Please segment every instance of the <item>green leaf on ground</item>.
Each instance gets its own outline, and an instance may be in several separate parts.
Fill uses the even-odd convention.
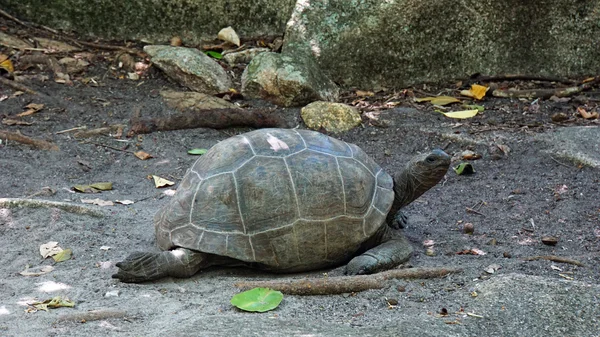
[[[65,249],[53,256],[51,257],[53,258],[55,262],[62,262],[70,259],[72,255],[72,250],[70,249]]]
[[[207,151],[207,149],[199,148],[195,148],[187,151],[189,155],[202,155],[206,153]]]
[[[213,51],[205,51],[205,54],[213,58],[218,59],[222,59],[223,57],[221,53]]]
[[[277,291],[267,288],[256,288],[234,295],[231,300],[230,303],[241,310],[253,312],[264,312],[275,309],[281,302],[283,298],[283,294],[279,291]]]
[[[455,172],[459,175],[466,175],[475,173],[475,170],[471,163],[462,163],[457,166],[453,168]]]

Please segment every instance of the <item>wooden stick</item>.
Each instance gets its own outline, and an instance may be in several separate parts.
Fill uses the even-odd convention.
[[[392,279],[422,279],[442,277],[450,274],[462,272],[462,268],[447,267],[449,268],[419,268],[395,269],[371,275],[366,275],[348,276],[294,280],[282,281],[252,281],[235,283],[235,286],[243,290],[259,287],[265,287],[283,292],[283,293],[295,295],[323,295],[347,293],[364,291],[370,289],[379,289],[387,286],[387,280]]]
[[[130,122],[131,127],[127,134],[128,138],[138,134],[145,134],[157,131],[166,131],[204,127],[218,129],[240,126],[259,128],[272,127],[287,127],[285,121],[272,111],[264,109],[234,109],[227,108],[223,109],[208,109],[189,112],[183,112],[169,117],[144,120],[134,116]]]
[[[536,256],[526,257],[522,259],[525,261],[530,261],[544,259],[542,260],[547,260],[555,262],[572,264],[578,266],[585,267],[586,266],[582,263],[576,260],[564,257],[556,256],[552,255],[548,255],[546,256]]]
[[[0,198],[0,208],[19,208],[23,207],[34,208],[39,208],[43,207],[48,208],[57,208],[67,212],[83,215],[87,215],[95,217],[104,217],[103,213],[94,209],[88,207],[70,203],[53,201],[38,199],[9,198],[8,198]]]
[[[22,84],[12,81],[1,76],[0,77],[0,83],[1,83],[10,87],[16,90],[22,91],[31,94],[35,95],[39,95],[40,94],[36,91]]]
[[[58,146],[49,142],[43,140],[31,138],[23,135],[17,132],[12,132],[0,130],[0,139],[6,139],[29,145],[39,149],[46,150],[58,151],[59,150]]]

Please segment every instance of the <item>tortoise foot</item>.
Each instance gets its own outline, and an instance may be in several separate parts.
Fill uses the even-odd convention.
[[[393,268],[396,266],[409,260],[410,256],[412,255],[413,249],[409,242],[404,237],[392,239],[381,244],[352,259],[346,267],[346,275],[353,275],[370,274]]]
[[[115,264],[119,269],[117,273],[112,275],[112,278],[118,279],[122,282],[133,283],[155,280],[167,275],[164,271],[161,271],[161,267],[159,263],[161,253],[157,253],[135,252],[130,255],[124,260]]]
[[[206,254],[182,248],[156,253],[137,252],[130,255],[123,261],[116,264],[119,269],[112,277],[127,283],[134,283],[154,280],[170,276],[181,278],[189,277],[193,275],[204,265],[206,265]]]
[[[401,229],[405,227],[408,223],[408,218],[404,212],[400,211],[398,211],[395,215],[390,226],[391,228],[396,229]]]

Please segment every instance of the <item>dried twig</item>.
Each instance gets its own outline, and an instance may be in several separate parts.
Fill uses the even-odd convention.
[[[253,281],[236,283],[235,286],[242,289],[248,289],[258,287],[267,287],[287,294],[300,295],[325,295],[364,291],[370,289],[379,289],[386,286],[387,280],[392,279],[421,279],[443,277],[449,274],[462,272],[462,268],[447,267],[449,268],[421,268],[395,269],[371,275],[344,276],[338,277],[331,277],[319,279],[309,279],[282,281]]]
[[[58,208],[64,211],[76,214],[93,216],[94,217],[102,217],[105,215],[101,212],[88,207],[70,203],[53,201],[38,199],[9,198],[0,198],[0,208],[19,208],[23,207],[34,208]]]
[[[90,321],[104,320],[112,318],[123,318],[127,315],[127,311],[108,309],[99,309],[81,313],[67,314],[61,315],[58,317],[58,321],[68,321],[80,323]]]
[[[0,139],[5,139],[15,141],[24,144],[30,145],[36,148],[44,150],[48,150],[57,151],[59,150],[58,146],[49,142],[43,140],[31,138],[23,135],[17,132],[12,132],[0,130]]]
[[[545,256],[536,256],[526,257],[522,259],[525,261],[530,261],[544,259],[542,260],[547,260],[555,262],[572,264],[578,266],[585,267],[586,266],[582,263],[576,260],[568,258],[552,255],[549,255]]]
[[[111,133],[118,133],[120,129],[122,131],[126,126],[122,124],[116,124],[105,127],[98,128],[94,129],[86,130],[79,131],[73,135],[76,138],[87,138],[102,135],[107,135]]]
[[[574,167],[561,162],[556,159],[552,156],[549,157],[558,164],[569,168],[574,168]]]
[[[588,90],[600,82],[600,75],[592,80],[581,84],[577,86],[563,88],[543,89],[534,89],[518,90],[510,89],[506,90],[502,89],[497,89],[493,91],[493,96],[497,97],[518,98],[548,98],[552,96],[563,97],[572,96],[586,90]]]
[[[135,154],[135,152],[121,148],[114,147],[112,146],[99,143],[91,142],[81,142],[84,144],[89,144],[103,147],[118,151],[123,152],[134,154]]]
[[[5,78],[1,76],[0,77],[0,83],[1,83],[12,88],[16,90],[22,91],[27,93],[35,95],[39,95],[40,94],[36,91],[20,83],[19,83]]]

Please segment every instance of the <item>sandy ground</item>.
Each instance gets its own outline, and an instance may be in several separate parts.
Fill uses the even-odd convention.
[[[454,156],[470,149],[483,157],[473,162],[476,174],[462,177],[449,170],[444,181],[405,209],[411,220],[404,231],[415,249],[412,266],[459,266],[465,272],[440,279],[391,281],[387,288],[350,294],[323,296],[287,296],[276,310],[260,314],[243,313],[228,304],[231,297],[239,291],[232,284],[241,280],[341,276],[343,268],[291,275],[275,275],[243,268],[211,268],[189,279],[169,279],[143,284],[124,284],[110,278],[117,268],[113,265],[135,250],[155,250],[152,216],[169,199],[146,176],[157,175],[178,183],[186,171],[197,158],[186,153],[190,148],[207,148],[245,129],[197,129],[154,133],[120,141],[105,135],[78,141],[71,133],[56,132],[85,125],[90,128],[126,122],[137,107],[144,116],[168,116],[177,112],[165,106],[157,92],[165,88],[183,90],[165,80],[158,72],[139,82],[117,79],[112,76],[97,76],[100,86],[86,85],[77,80],[71,87],[47,81],[27,83],[45,96],[21,95],[0,102],[2,117],[22,112],[28,103],[44,103],[42,111],[21,119],[34,123],[30,126],[2,126],[2,130],[15,131],[37,138],[50,140],[60,147],[59,151],[38,150],[8,140],[0,146],[0,197],[58,201],[85,206],[100,212],[101,216],[80,215],[55,207],[0,208],[1,288],[0,309],[0,336],[81,336],[104,335],[127,336],[399,336],[598,336],[600,332],[599,240],[600,236],[600,173],[597,167],[582,166],[555,155],[562,144],[561,138],[550,141],[538,138],[568,128],[592,127],[597,136],[597,124],[580,120],[569,124],[552,124],[550,116],[557,112],[572,113],[577,104],[544,101],[536,111],[523,114],[529,102],[506,99],[487,99],[484,114],[459,124],[427,108],[413,109],[411,102],[381,115],[390,125],[384,128],[367,125],[336,136],[361,147],[388,172],[398,171],[413,154],[441,147]],[[51,240],[73,251],[73,259],[58,263],[40,257],[39,246]],[[76,306],[28,313],[28,302],[55,297],[68,297]],[[110,181],[114,189],[93,195],[72,192],[73,185]],[[101,207],[83,205],[81,198],[109,200],[132,200],[134,204]],[[527,256],[554,255],[577,260],[586,266],[542,260],[524,261]],[[54,266],[53,272],[37,277],[19,275],[27,267]],[[295,108],[283,112],[292,126],[304,127]],[[154,158],[142,161],[129,152],[119,151],[126,146],[128,151],[144,150]],[[554,247],[541,243],[542,236],[555,236],[559,241]],[[600,136],[591,138],[583,150],[597,149]],[[509,146],[510,152],[495,159],[497,145]],[[434,256],[426,255],[423,242],[433,240]],[[473,223],[474,235],[463,233],[464,223]],[[100,74],[107,65],[98,63],[89,72]],[[0,86],[0,95],[11,96],[14,90]],[[52,195],[36,194],[47,187],[56,192]],[[456,254],[479,249],[484,255]],[[439,315],[445,307],[449,315]]]

